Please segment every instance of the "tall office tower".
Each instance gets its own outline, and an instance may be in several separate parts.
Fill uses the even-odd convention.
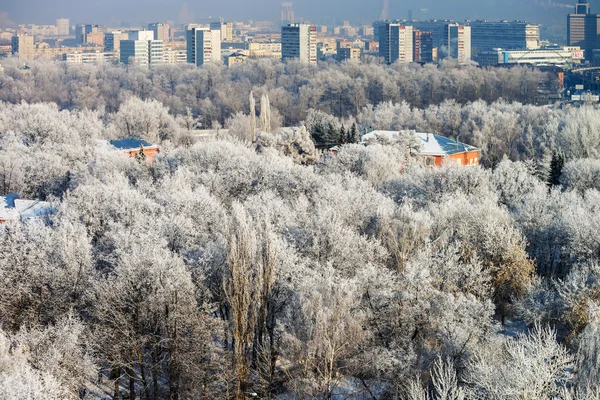
[[[132,64],[137,66],[146,67],[163,63],[164,58],[164,43],[160,40],[147,40],[141,39],[139,40],[131,39],[120,41],[120,62],[126,64]]]
[[[502,21],[498,22],[482,21],[475,21],[470,23],[471,29],[471,35],[472,51],[474,55],[483,52],[491,51],[495,48],[500,48],[508,50],[517,49],[535,49],[539,48],[540,32],[540,27],[536,24],[531,24],[524,22],[514,22]]]
[[[413,32],[413,57],[415,62],[428,63],[433,61],[433,36],[431,32],[420,31],[415,29]]]
[[[64,36],[68,36],[70,33],[70,28],[69,19],[63,19],[65,18],[61,19],[57,19],[56,21],[57,31],[57,35]]]
[[[414,61],[413,54],[413,27],[394,23],[387,22],[379,25],[379,55],[384,58],[386,64],[392,64],[397,62],[404,63],[409,63]]]
[[[567,39],[569,46],[578,46],[584,50],[584,55],[587,60],[593,60],[593,50],[600,48],[600,14],[591,14],[589,4],[579,0],[575,8],[575,14],[568,14],[567,27]]]
[[[295,16],[293,8],[293,4],[290,2],[282,2],[281,5],[281,23],[284,27],[286,25],[293,24],[295,21]]]
[[[312,26],[307,24],[290,24],[281,28],[282,56],[282,60],[297,59],[312,64],[317,64],[317,31],[316,26]]]
[[[129,36],[127,32],[116,31],[109,33],[105,34],[104,43],[104,52],[111,52],[120,53],[120,42],[123,40],[128,40]]]
[[[445,56],[456,59],[461,64],[467,64],[471,59],[471,27],[454,23],[446,25],[444,44]]]
[[[197,66],[201,66],[209,62],[216,63],[221,63],[221,30],[211,30],[208,28],[193,27],[187,30],[186,35],[186,44],[187,62]]]
[[[11,41],[12,47],[12,54],[28,60],[33,60],[35,56],[35,51],[34,40],[33,36],[16,35],[18,36],[13,36]]]
[[[154,40],[161,40],[165,43],[168,43],[170,40],[170,28],[169,24],[161,23],[151,23],[147,25],[147,30],[154,32]]]

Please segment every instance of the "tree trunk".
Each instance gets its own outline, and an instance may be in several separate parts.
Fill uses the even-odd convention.
[[[115,379],[114,386],[113,394],[113,398],[116,399],[118,398],[120,383],[120,370],[119,368],[115,368],[114,370],[113,368],[111,375],[111,379]]]
[[[130,400],[135,400],[136,398],[135,385],[135,380],[134,373],[133,369],[128,367],[125,372],[129,375],[129,396]]]

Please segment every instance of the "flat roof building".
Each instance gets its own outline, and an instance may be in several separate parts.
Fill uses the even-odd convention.
[[[170,40],[170,28],[169,24],[163,23],[150,23],[147,27],[147,31],[152,31],[154,34],[154,40],[160,40],[167,44]]]
[[[221,56],[221,30],[211,30],[208,28],[201,28],[193,27],[186,32],[186,44],[187,62],[196,65],[198,67],[210,62],[215,63],[222,63]]]
[[[567,42],[569,46],[579,46],[584,52],[587,59],[591,61],[593,54],[593,50],[600,48],[600,14],[591,14],[589,4],[579,0],[575,7],[575,13],[567,15]]]
[[[495,22],[491,21],[474,21],[469,23],[471,30],[471,44],[473,55],[477,55],[479,52],[492,50],[495,48],[501,48],[510,50],[515,49],[536,49],[540,47],[539,43],[540,39],[540,29],[539,25],[525,22],[515,21],[499,21]]]
[[[443,49],[446,49],[444,56],[452,58],[457,60],[459,64],[467,64],[471,59],[471,27],[457,24],[448,24],[445,29],[444,45]]]
[[[126,64],[131,64],[143,67],[147,67],[163,63],[164,59],[164,45],[162,41],[156,40],[122,40],[120,43],[120,62]]]
[[[34,40],[33,36],[17,35],[18,36],[13,36],[11,41],[12,53],[13,55],[17,55],[22,58],[32,60],[35,58],[35,51]]]
[[[379,55],[384,58],[386,64],[392,64],[397,62],[406,63],[410,63],[414,61],[413,48],[413,27],[391,22],[382,22],[377,25],[379,41]]]
[[[56,20],[57,34],[57,35],[62,36],[68,36],[70,33],[70,23],[69,19],[62,18]]]
[[[317,32],[316,27],[306,24],[290,24],[281,28],[282,60],[298,59],[306,63],[315,64],[317,63]]]
[[[433,34],[430,32],[426,32],[417,30],[413,30],[413,57],[415,62],[428,63],[433,62]]]

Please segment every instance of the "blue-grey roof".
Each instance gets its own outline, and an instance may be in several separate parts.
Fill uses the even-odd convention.
[[[17,194],[8,194],[4,196],[5,200],[5,207],[8,208],[15,208],[15,200],[19,198],[19,195]]]
[[[460,153],[476,151],[478,149],[473,146],[468,145],[464,143],[461,143],[451,139],[441,136],[434,134],[435,139],[443,150],[447,155],[451,155]]]
[[[140,149],[142,146],[146,148],[154,146],[152,144],[141,139],[133,138],[127,138],[123,139],[111,140],[109,143],[117,149],[123,150],[136,149]]]

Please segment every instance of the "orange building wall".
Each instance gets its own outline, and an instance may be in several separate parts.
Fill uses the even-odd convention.
[[[477,151],[470,152],[460,153],[445,157],[439,156],[434,156],[434,164],[437,166],[441,166],[445,164],[449,164],[464,165],[464,166],[471,165],[479,165],[479,152]]]
[[[143,150],[147,160],[148,164],[152,164],[153,163],[157,153],[159,152],[159,149],[153,148],[151,149],[145,149]],[[139,150],[134,150],[132,151],[126,152],[131,158],[135,158],[136,156],[139,152]]]

